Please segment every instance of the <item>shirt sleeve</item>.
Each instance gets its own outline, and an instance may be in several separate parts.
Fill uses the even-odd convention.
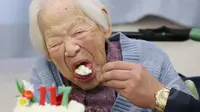
[[[172,88],[169,95],[166,107],[165,108],[165,112],[200,112],[200,101],[195,99],[196,98],[192,98],[194,97],[192,96],[180,91],[173,88]]]
[[[193,95],[189,89],[181,78],[178,74],[178,72],[176,71],[171,63],[169,58],[167,54],[164,53],[163,56],[163,60],[164,58],[161,68],[161,72],[160,76],[159,81],[165,85],[166,87],[172,89],[170,88],[174,88],[178,90],[193,96]]]
[[[196,111],[192,111],[194,110],[190,108],[190,104],[194,101],[191,100],[194,100],[193,94],[191,92],[184,82],[178,74],[178,73],[174,68],[170,60],[169,56],[165,53],[163,51],[163,62],[161,68],[161,73],[159,79],[159,81],[165,85],[165,87],[170,88],[171,90],[167,105],[169,105],[170,106],[165,108],[167,108],[165,112],[198,112]]]
[[[174,88],[181,91],[186,93],[192,95],[192,94],[189,89],[181,78],[178,74],[178,73],[174,68],[172,64],[168,55],[163,50],[158,47],[153,43],[145,41],[141,41],[141,45],[140,43],[142,49],[140,58],[143,65],[149,70],[150,74],[156,77],[159,81],[160,82],[166,86],[164,87],[170,88]]]
[[[150,73],[152,75],[160,82],[166,87],[172,89],[170,88],[174,88],[188,94],[193,96],[189,89],[181,78],[178,74],[178,73],[174,68],[172,64],[168,55],[161,49],[154,44],[150,42],[144,41],[139,41],[141,42],[140,47],[141,45],[141,50],[140,61],[143,66],[147,68],[147,69]],[[149,110],[145,110],[145,112],[150,112]]]

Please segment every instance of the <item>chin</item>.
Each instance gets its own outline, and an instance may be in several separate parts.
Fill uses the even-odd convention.
[[[82,83],[78,85],[81,89],[86,90],[90,90],[96,88],[100,83],[100,82],[96,80],[97,81],[91,81],[93,82],[82,84],[84,83]]]

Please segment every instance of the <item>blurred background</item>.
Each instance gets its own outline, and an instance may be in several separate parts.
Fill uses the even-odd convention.
[[[28,29],[29,25],[28,16],[28,11],[31,0],[1,0],[0,3],[0,64],[0,86],[2,89],[0,92],[0,109],[2,109],[6,112],[12,112],[12,108],[15,103],[15,96],[17,92],[15,85],[15,80],[16,78],[20,80],[24,79],[28,79],[28,73],[36,59],[39,55],[34,51],[32,46],[30,42]],[[157,28],[164,25],[173,28],[177,28],[181,29],[188,28],[200,28],[200,0],[103,0],[103,2],[106,6],[110,15],[111,20],[113,25],[113,31],[136,31],[141,28]],[[200,47],[200,43],[192,40],[180,42],[154,42],[159,46],[168,54],[176,70],[181,73],[189,77],[192,76],[200,76],[200,53],[199,51]]]

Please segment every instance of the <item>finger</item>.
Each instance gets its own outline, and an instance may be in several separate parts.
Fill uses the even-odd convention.
[[[123,87],[122,89],[116,88],[115,91],[120,94],[121,94],[124,89]]]
[[[129,62],[119,61],[116,61],[107,63],[103,66],[103,70],[104,72],[108,71],[113,70],[115,69],[115,70],[119,69],[117,70],[130,70],[137,66],[137,64],[135,63]]]
[[[100,81],[105,82],[105,81],[114,80],[121,80],[121,81],[130,79],[130,71],[126,70],[111,70],[113,71],[109,71],[104,73],[100,76]]]
[[[122,95],[124,95],[124,92],[125,88],[119,89],[118,88],[114,89],[116,92]]]
[[[107,81],[103,83],[105,86],[112,88],[116,90],[123,89],[127,86],[126,81],[125,81],[112,80],[108,81]]]

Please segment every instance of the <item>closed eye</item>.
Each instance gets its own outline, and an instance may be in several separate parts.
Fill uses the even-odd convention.
[[[52,44],[50,47],[52,48],[57,47],[63,43],[55,43],[57,44]]]
[[[80,30],[76,32],[75,35],[80,34],[84,32],[84,30]]]

